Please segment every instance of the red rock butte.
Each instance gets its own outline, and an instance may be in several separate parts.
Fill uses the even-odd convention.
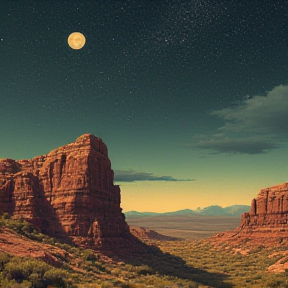
[[[105,243],[118,243],[122,240],[132,239],[120,205],[120,187],[113,184],[114,173],[111,169],[111,164],[106,146],[101,139],[91,134],[83,134],[73,143],[55,149],[46,155],[35,157],[30,160],[24,160],[0,159],[0,213],[9,213],[13,218],[24,219],[38,227],[44,233],[59,238],[70,238],[76,243],[101,247]]]
[[[249,240],[251,244],[273,245],[276,243],[280,243],[283,241],[288,242],[288,182],[267,188],[261,190],[256,198],[252,200],[250,212],[242,213],[240,226],[236,230],[217,234],[213,238],[220,242],[228,240],[229,241],[235,242],[243,240]]]
[[[250,233],[273,232],[285,232],[288,238],[288,182],[282,184],[276,185],[268,188],[262,189],[256,198],[252,200],[250,212],[242,213],[242,219],[240,227],[241,228]]]

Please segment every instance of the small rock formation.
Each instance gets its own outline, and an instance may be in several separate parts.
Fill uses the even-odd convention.
[[[163,241],[180,241],[185,239],[163,235],[159,233],[154,230],[147,228],[134,226],[130,226],[130,232],[135,236],[141,240],[143,242],[150,243],[154,240]]]
[[[0,159],[0,213],[7,213],[16,218],[24,219],[38,227],[44,233],[59,238],[71,238],[75,243],[100,246],[106,243],[112,244],[116,242],[121,246],[121,239],[129,240],[133,239],[120,206],[120,187],[113,184],[113,173],[106,146],[101,139],[91,134],[83,134],[73,143],[55,149],[46,155],[36,157],[30,160],[24,160]]]

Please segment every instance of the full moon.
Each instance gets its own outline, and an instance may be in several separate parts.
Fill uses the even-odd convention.
[[[82,33],[78,32],[74,32],[70,34],[68,38],[68,43],[71,48],[77,50],[78,50],[84,47],[86,41],[85,37]]]

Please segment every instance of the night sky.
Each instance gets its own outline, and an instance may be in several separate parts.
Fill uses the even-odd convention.
[[[84,133],[92,133],[103,139],[108,147],[112,168],[115,172],[115,183],[121,185],[123,209],[143,211],[173,211],[187,208],[194,209],[211,205],[249,204],[260,189],[288,181],[288,1],[262,0],[149,0],[41,1],[2,0],[0,12],[0,158],[29,159],[71,142]],[[86,45],[80,50],[72,50],[67,43],[68,36],[74,31],[81,32],[86,38]]]

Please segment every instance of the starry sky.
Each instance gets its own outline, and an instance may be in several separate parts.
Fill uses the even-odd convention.
[[[260,189],[288,181],[288,1],[266,0],[111,0],[83,1],[1,0],[0,17],[0,158],[29,159],[71,142],[84,133],[92,133],[103,139],[108,147],[112,168],[115,172],[115,184],[121,185],[123,210],[153,211],[160,212],[217,205],[250,204]],[[76,30],[86,36],[86,45],[81,50],[73,50],[68,46],[67,37]]]

